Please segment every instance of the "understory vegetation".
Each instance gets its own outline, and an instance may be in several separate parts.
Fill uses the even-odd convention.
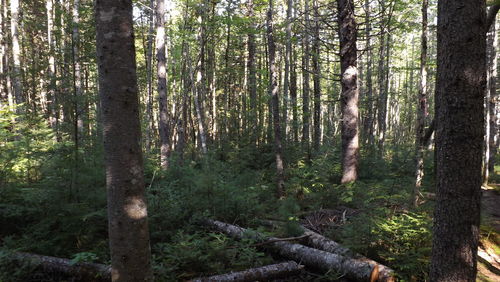
[[[156,159],[146,157],[146,186],[149,209],[149,222],[155,274],[159,281],[174,281],[244,269],[269,264],[273,258],[259,250],[252,241],[236,241],[218,233],[213,233],[199,225],[200,218],[208,217],[268,232],[258,221],[264,219],[281,220],[287,222],[277,236],[296,236],[297,230],[294,226],[311,212],[330,209],[339,211],[340,216],[328,219],[326,224],[320,219],[308,218],[309,224],[317,225],[329,237],[360,253],[392,267],[404,281],[423,281],[426,277],[431,247],[432,201],[425,202],[417,209],[409,208],[414,176],[414,165],[411,147],[387,147],[382,159],[375,149],[362,151],[359,181],[354,184],[338,185],[341,175],[337,145],[324,145],[320,152],[309,160],[299,156],[300,145],[287,147],[286,198],[277,200],[273,195],[275,190],[272,146],[235,147],[225,150],[214,150],[203,158],[185,159],[183,166],[174,155],[172,162],[179,163],[164,173],[160,171]],[[104,169],[102,151],[99,145],[84,148],[75,156],[71,142],[52,142],[53,137],[37,119],[18,119],[20,131],[13,133],[1,126],[1,135],[17,134],[13,141],[2,143],[1,158],[0,220],[2,248],[0,254],[0,281],[26,281],[34,276],[29,266],[18,268],[13,276],[7,255],[13,250],[69,258],[76,262],[85,261],[109,264]],[[433,169],[428,166],[423,191],[432,192]],[[331,276],[314,276],[315,280],[331,279]],[[426,164],[432,164],[432,156],[428,154]]]

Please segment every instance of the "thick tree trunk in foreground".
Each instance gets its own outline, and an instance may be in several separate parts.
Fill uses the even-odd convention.
[[[24,102],[23,92],[21,78],[21,63],[20,59],[21,51],[19,41],[19,8],[20,10],[19,0],[10,0],[11,28],[11,35],[12,47],[11,47],[13,63],[12,69],[11,80],[12,81],[15,103],[18,104]]]
[[[137,84],[132,11],[132,1],[97,0],[95,8],[97,38],[97,54],[99,70],[99,85],[103,120],[105,160],[106,167],[109,235],[113,281],[148,281],[152,279],[147,211],[144,190],[142,155],[140,143],[141,131],[139,117],[139,106]]]
[[[111,278],[111,267],[102,264],[90,263],[74,263],[69,259],[25,253],[17,252],[8,257],[20,263],[29,263],[37,266],[37,268],[45,274],[63,275],[68,276],[79,281],[109,281]]]
[[[414,207],[417,207],[419,203],[420,191],[424,174],[424,157],[425,145],[424,141],[425,127],[425,118],[427,110],[427,71],[426,67],[427,57],[427,14],[428,0],[422,0],[422,22],[421,45],[420,70],[420,81],[419,94],[417,108],[416,140],[416,161],[415,184],[412,202]]]
[[[479,235],[480,215],[482,148],[484,132],[484,94],[486,82],[486,21],[485,0],[440,0],[438,6],[437,55],[436,115],[436,182],[436,204],[434,216],[434,228],[430,275],[430,281],[475,281],[477,269],[477,254]]]
[[[191,280],[191,282],[235,282],[267,281],[273,279],[285,277],[295,275],[299,273],[304,267],[293,261],[286,262],[249,269],[244,271],[236,272],[208,277],[203,278],[199,278]]]
[[[343,174],[341,183],[349,183],[357,180],[358,160],[359,156],[358,125],[358,104],[359,92],[357,82],[358,71],[357,66],[357,50],[356,43],[357,37],[356,24],[354,14],[354,2],[351,0],[338,0],[339,27],[340,49],[342,93],[341,98],[342,124],[342,164]]]
[[[164,170],[168,169],[169,165],[169,157],[171,150],[170,139],[169,116],[167,97],[167,80],[166,76],[167,72],[166,55],[165,32],[165,17],[166,5],[165,0],[158,0],[156,6],[156,48],[157,68],[158,88],[157,88],[159,100],[159,124],[160,146],[160,160],[161,168]]]
[[[214,220],[205,220],[205,224],[218,231],[237,239],[248,238],[248,237],[266,244],[262,246],[276,252],[283,257],[295,260],[309,267],[326,272],[333,270],[343,274],[348,278],[357,281],[377,281],[379,274],[378,267],[374,267],[367,262],[359,261],[343,256],[292,243],[285,241],[280,241],[276,238],[270,237],[267,238],[262,234],[255,232],[251,232],[241,227]]]
[[[278,87],[276,63],[275,61],[276,53],[276,48],[273,33],[273,0],[269,0],[269,7],[267,13],[267,19],[266,23],[267,27],[267,36],[269,56],[269,68],[270,72],[269,77],[269,93],[270,95],[273,120],[275,155],[277,175],[277,196],[281,198],[284,194],[284,166],[282,152],[281,127],[280,121],[279,108]]]

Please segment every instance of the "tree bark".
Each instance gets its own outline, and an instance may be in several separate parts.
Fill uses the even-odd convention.
[[[299,273],[304,267],[293,261],[286,262],[249,269],[244,271],[228,273],[228,274],[217,275],[203,278],[197,278],[190,281],[193,282],[228,282],[230,281],[237,282],[268,281],[274,279],[286,277],[295,275]]]
[[[365,12],[365,25],[366,47],[366,90],[367,112],[364,127],[365,134],[368,145],[373,145],[374,141],[374,128],[373,93],[372,68],[373,61],[372,56],[371,31],[372,27],[371,28],[370,7],[370,0],[365,0],[364,6]]]
[[[103,117],[105,161],[107,185],[109,239],[111,253],[112,281],[148,281],[152,280],[147,210],[144,187],[142,155],[140,143],[141,130],[139,118],[139,110],[132,11],[132,1],[97,0],[95,7],[96,25],[97,54],[99,75],[99,87]]]
[[[43,273],[52,274],[62,274],[78,281],[110,281],[111,277],[111,267],[102,264],[92,263],[74,263],[69,259],[25,253],[17,252],[8,257],[20,263],[29,263],[37,266]]]
[[[490,30],[490,34],[488,36],[488,84],[489,98],[487,106],[489,107],[489,149],[489,159],[488,166],[489,173],[494,173],[495,159],[498,149],[498,140],[500,139],[498,136],[498,113],[497,107],[498,103],[497,84],[497,77],[498,73],[497,69],[498,65],[497,57],[498,39],[498,30],[495,24]]]
[[[356,24],[354,14],[354,4],[352,0],[338,0],[338,15],[340,46],[341,75],[342,95],[341,93],[342,133],[342,176],[341,183],[349,183],[357,180],[358,175],[359,143],[358,138],[359,134],[358,129],[358,102],[359,92],[357,82],[358,71],[357,66],[357,46],[356,48],[357,35]]]
[[[320,17],[319,13],[318,0],[313,0],[314,20],[314,36],[312,49],[313,53],[313,65],[314,101],[314,109],[313,120],[314,124],[313,145],[314,152],[318,153],[321,139],[321,88],[320,79],[321,75],[320,68]]]
[[[197,118],[199,134],[200,143],[202,150],[203,154],[207,154],[207,142],[205,122],[204,118],[203,101],[205,97],[205,66],[204,62],[205,54],[205,25],[204,18],[205,8],[205,4],[202,4],[199,12],[198,19],[199,29],[198,33],[197,38],[200,43],[200,51],[197,63],[196,72],[196,92],[193,93]]]
[[[303,82],[302,89],[302,119],[303,123],[302,132],[302,142],[306,149],[309,158],[309,140],[310,132],[309,123],[310,119],[309,100],[309,93],[310,89],[309,78],[309,55],[310,51],[309,44],[309,29],[310,25],[309,18],[309,0],[305,0],[304,9],[305,25],[303,35],[302,46],[303,50],[302,63],[302,78]]]
[[[427,18],[428,0],[422,0],[422,6],[421,10],[422,14],[421,47],[420,68],[420,79],[419,94],[417,106],[416,140],[416,162],[415,183],[412,202],[414,207],[419,206],[420,190],[424,174],[424,157],[425,145],[424,141],[425,125],[425,117],[427,114],[427,70],[426,66],[427,58],[427,25],[428,23]]]
[[[250,112],[249,117],[251,133],[252,137],[251,138],[253,144],[257,143],[258,136],[257,131],[257,85],[256,74],[255,59],[256,53],[255,34],[255,24],[253,23],[254,11],[254,7],[253,0],[249,0],[247,4],[248,13],[247,15],[251,20],[250,26],[250,30],[247,35],[247,49],[248,53],[247,66],[248,75],[247,80],[247,84],[250,102]]]
[[[22,85],[21,64],[20,57],[21,51],[19,41],[19,0],[10,0],[11,29],[12,53],[12,60],[13,60],[11,80],[13,88],[14,99],[16,104],[20,104],[24,102],[23,89]]]
[[[279,239],[271,237],[266,237],[262,234],[245,229],[237,226],[214,220],[207,219],[205,224],[218,231],[237,239],[250,238],[266,244],[262,244],[262,246],[271,250],[286,258],[292,259],[298,261],[306,266],[326,272],[333,270],[343,274],[348,278],[357,281],[376,281],[379,277],[379,270],[377,266],[373,266],[366,262],[358,261],[339,255],[315,249],[298,244],[291,243],[286,241],[280,241]]]
[[[169,166],[169,158],[171,150],[170,139],[170,129],[169,125],[170,121],[169,114],[167,96],[167,77],[166,50],[165,37],[166,39],[165,28],[165,21],[166,5],[165,0],[157,0],[156,9],[156,48],[157,70],[157,75],[158,83],[157,88],[159,100],[159,124],[160,146],[160,165],[163,170],[167,170]]]
[[[486,83],[486,17],[485,2],[481,0],[440,0],[438,4],[437,50],[437,77],[435,110],[436,114],[436,205],[434,215],[433,246],[429,279],[433,281],[475,281],[477,269],[477,254],[479,235],[480,215],[482,148],[484,132],[484,94]]]
[[[269,0],[269,7],[267,13],[266,25],[267,29],[267,35],[269,58],[269,89],[268,89],[273,120],[275,154],[276,168],[276,181],[277,189],[276,191],[278,198],[284,196],[284,165],[282,153],[281,126],[280,122],[278,89],[277,72],[275,59],[276,55],[276,48],[273,33],[273,0]]]
[[[154,121],[153,116],[153,83],[152,79],[153,67],[153,46],[154,20],[155,4],[155,0],[149,0],[148,18],[148,22],[149,26],[147,35],[146,58],[146,81],[147,87],[146,110],[146,136],[146,140],[145,144],[146,152],[150,153],[151,149],[153,140],[153,125]]]

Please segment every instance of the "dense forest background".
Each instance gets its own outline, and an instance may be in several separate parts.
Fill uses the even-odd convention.
[[[157,281],[185,280],[270,264],[277,258],[262,251],[254,240],[236,240],[199,225],[204,218],[214,218],[279,237],[300,236],[301,224],[338,242],[356,252],[391,267],[403,281],[425,281],[428,277],[432,240],[431,233],[436,190],[434,147],[438,16],[436,0],[364,0],[348,1],[302,0],[153,0],[133,2],[133,16],[145,187],[147,199],[153,270]],[[88,0],[1,0],[0,23],[0,281],[49,281],[67,278],[38,271],[31,263],[13,268],[12,252],[25,252],[71,259],[73,263],[84,262],[109,263],[102,108],[100,98],[94,3]],[[483,187],[497,191],[500,108],[497,89],[498,57],[498,23],[494,18],[487,34],[487,84],[484,97]],[[497,218],[491,218],[487,208],[480,228],[482,247],[499,255],[500,232]],[[343,274],[332,271],[325,273],[308,271],[300,279],[326,281],[341,279]],[[496,277],[483,262],[479,279],[492,282]],[[263,228],[263,219],[283,222],[277,229]],[[489,7],[498,11],[498,4]]]

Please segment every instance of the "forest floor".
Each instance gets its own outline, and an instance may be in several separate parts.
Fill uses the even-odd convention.
[[[482,194],[482,202],[483,224],[486,228],[486,230],[482,230],[482,235],[481,244],[478,253],[479,257],[478,272],[478,281],[500,281],[500,184],[493,184],[488,187],[483,187]]]

